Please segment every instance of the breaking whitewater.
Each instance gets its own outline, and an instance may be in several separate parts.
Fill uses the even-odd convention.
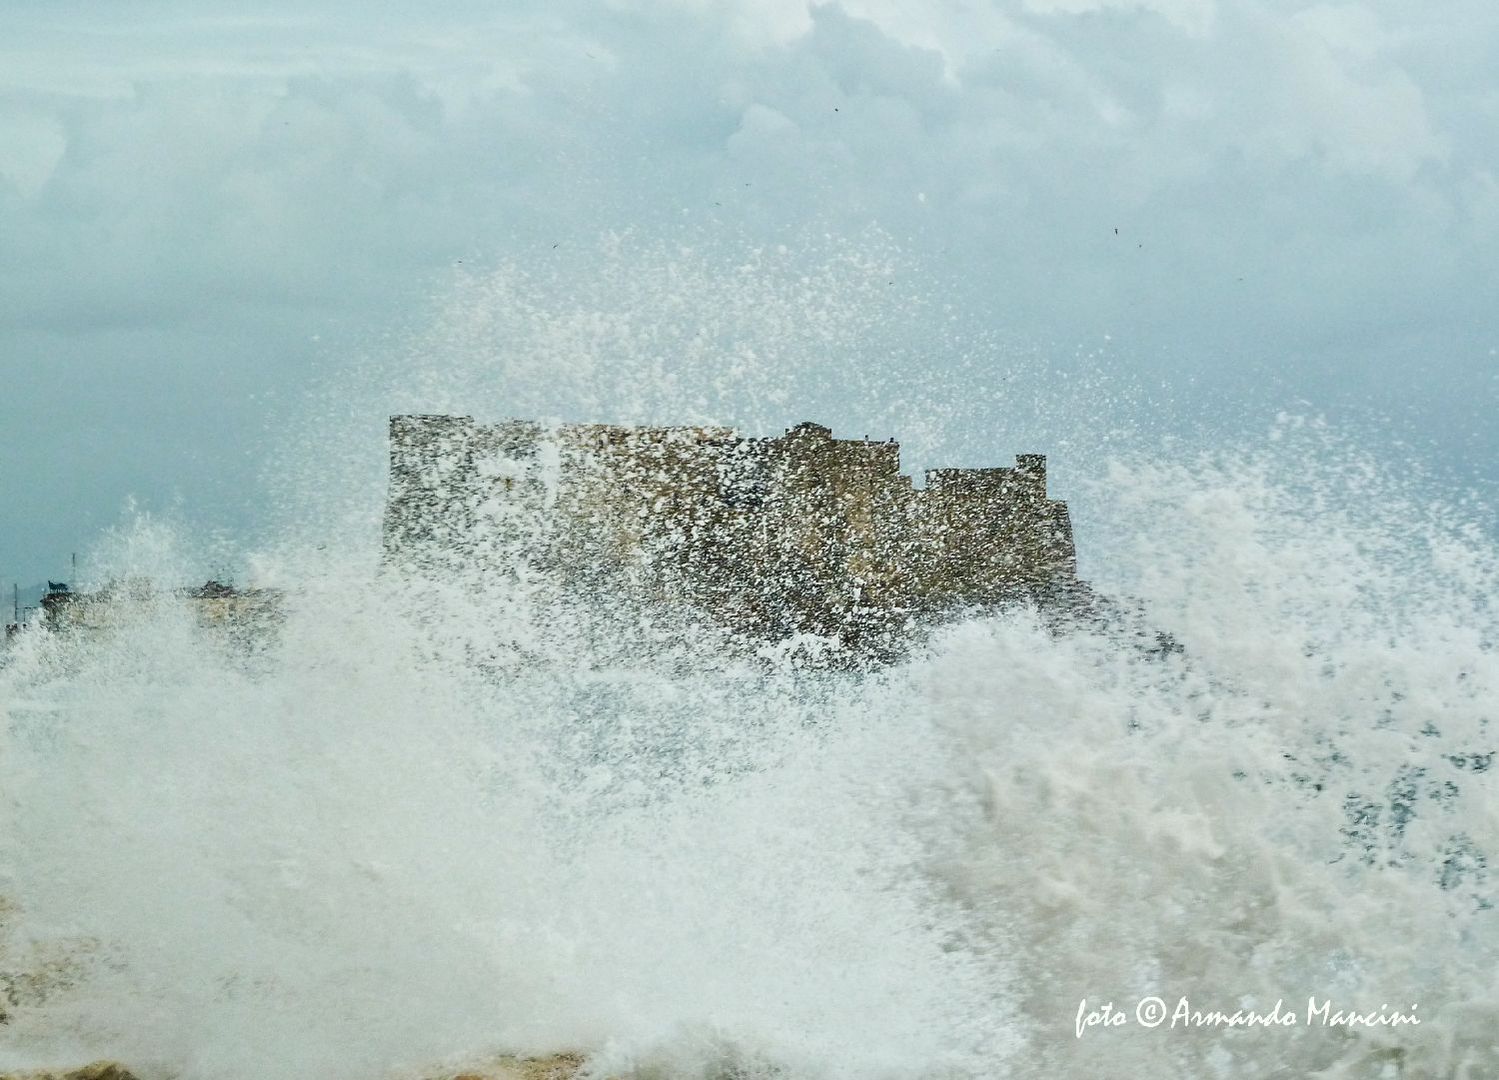
[[[23,634],[0,666],[1,1070],[116,1058],[144,1078],[342,1080],[449,1075],[494,1055],[582,1054],[584,1077],[696,1078],[1443,1077],[1499,1075],[1499,941],[1495,858],[1496,546],[1471,509],[1435,502],[1414,471],[1393,469],[1315,423],[1281,416],[1262,438],[1188,453],[1073,444],[1061,495],[1074,503],[1084,575],[1183,646],[1165,653],[1106,623],[1057,631],[1025,607],[944,627],[901,662],[855,673],[802,663],[794,652],[739,659],[676,640],[651,659],[615,662],[590,634],[585,604],[560,613],[512,581],[424,580],[378,562],[379,434],[386,414],[413,406],[496,417],[608,411],[611,420],[828,415],[829,385],[780,378],[805,350],[889,340],[871,284],[886,277],[878,258],[833,253],[818,280],[765,266],[724,286],[690,259],[602,272],[559,307],[522,275],[504,270],[458,287],[417,348],[365,400],[336,393],[340,417],[284,458],[312,461],[275,496],[303,515],[254,560],[255,579],[285,589],[285,618],[271,637],[252,644],[205,631],[171,595],[141,599],[108,634]],[[114,534],[93,560],[98,579],[182,579],[193,539],[144,518]],[[930,411],[931,430],[970,421],[951,397]],[[617,368],[555,363],[608,349],[628,358]],[[874,378],[852,400],[885,400]]]

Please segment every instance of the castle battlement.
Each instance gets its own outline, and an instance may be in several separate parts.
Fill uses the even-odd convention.
[[[729,628],[771,641],[802,632],[827,635],[852,643],[939,611],[1012,602],[1076,580],[1075,548],[1066,504],[1047,497],[1044,455],[1020,454],[1012,468],[930,469],[920,489],[900,469],[900,446],[892,440],[836,439],[828,427],[806,422],[772,438],[745,437],[726,427],[632,427],[586,424],[549,427],[520,419],[482,426],[467,416],[393,416],[390,421],[390,487],[384,534],[387,559],[430,571],[513,573],[546,579],[562,587],[690,605]]]

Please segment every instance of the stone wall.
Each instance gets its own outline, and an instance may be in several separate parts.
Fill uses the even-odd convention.
[[[1047,498],[1044,456],[1020,455],[1012,468],[930,470],[921,489],[901,473],[897,443],[834,439],[829,429],[806,422],[775,438],[747,438],[728,428],[571,425],[549,428],[522,420],[482,426],[465,416],[396,416],[391,419],[390,491],[385,523],[386,557],[431,573],[501,572],[544,579],[559,586],[693,606],[730,629],[769,641],[807,632],[855,643],[955,607],[986,606],[1034,596],[1076,580],[1075,550],[1066,504]]]

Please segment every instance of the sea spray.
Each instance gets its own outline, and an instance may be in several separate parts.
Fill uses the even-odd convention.
[[[1151,564],[1145,609],[1185,643],[1184,655],[1151,656],[1095,630],[1058,635],[1025,611],[951,627],[909,662],[874,676],[737,669],[701,656],[697,670],[602,669],[564,651],[502,673],[473,659],[493,630],[467,605],[411,610],[410,583],[324,582],[293,598],[271,668],[253,672],[166,601],[107,638],[31,640],[6,666],[7,878],[29,936],[91,942],[67,991],[14,1012],[10,1044],[34,1052],[73,1045],[201,1075],[361,1076],[467,1051],[584,1048],[613,1070],[698,1052],[771,1062],[795,1076],[1031,1075],[1127,1061],[1132,1071],[1186,1067],[1249,1076],[1271,1059],[1315,1068],[1397,1060],[1405,1076],[1438,1076],[1485,1053],[1482,1020],[1494,1006],[1492,900],[1486,868],[1496,802],[1482,762],[1496,665],[1461,578],[1407,551],[1395,571],[1348,563],[1349,549],[1385,550],[1380,532],[1307,531],[1280,517],[1275,488],[1204,468],[1180,470],[1180,506],[1237,500],[1234,536],[1221,538],[1254,580],[1234,578],[1220,549],[1218,581],[1188,586],[1168,571],[1201,572],[1191,557]],[[1077,999],[1154,994],[1236,1004],[1315,994],[1376,1007],[1390,998],[1420,1002],[1423,1026],[1392,1031],[1249,1031],[1184,1037],[1142,1027],[1071,1037]],[[1364,581],[1366,596],[1402,599],[1401,575],[1425,621],[1304,601],[1330,577]],[[1146,551],[1210,525],[1187,512],[1134,539]],[[1477,545],[1463,562],[1473,573],[1490,555]],[[1274,578],[1272,567],[1302,567],[1308,578]],[[1122,519],[1135,510],[1117,469]],[[1163,499],[1163,476],[1134,473]],[[1233,596],[1232,621],[1208,596]]]
[[[556,291],[511,267],[459,289],[412,353],[329,388],[317,424],[300,427],[276,473],[285,540],[254,556],[256,582],[284,589],[284,621],[254,650],[203,629],[175,587],[197,563],[167,528],[125,529],[95,576],[147,583],[108,634],[25,634],[0,667],[0,891],[10,898],[7,969],[62,956],[57,978],[5,1003],[4,1064],[119,1057],[145,1070],[211,1079],[380,1077],[497,1052],[585,1051],[595,1075],[871,1078],[1109,1075],[1438,1077],[1499,1072],[1491,1033],[1499,1016],[1492,838],[1499,835],[1490,705],[1496,698],[1494,541],[1412,476],[1314,421],[1281,418],[1265,436],[1198,451],[1135,436],[1132,451],[1089,440],[1109,402],[1068,399],[1046,372],[1018,371],[1009,397],[954,396],[916,365],[910,336],[892,340],[879,260],[826,258],[811,301],[781,254],[722,275],[696,255],[654,254],[632,275],[636,254]],[[792,653],[744,660],[686,633],[641,661],[597,647],[595,599],[562,601],[490,576],[433,579],[378,558],[384,416],[419,409],[609,420],[791,422],[773,388],[811,344],[848,363],[860,347],[887,357],[852,379],[851,414],[920,382],[934,427],[1013,432],[1023,451],[1040,415],[1068,455],[1084,573],[1139,617],[1057,627],[1025,607],[946,625],[901,663],[862,673],[806,669]],[[1229,1013],[1315,997],[1358,1012],[1415,1006],[1420,1025],[1215,1028],[1149,1024],[1154,999]],[[1076,1034],[1083,1004],[1112,1003],[1129,1022]],[[912,317],[945,350],[966,346],[928,304]],[[1181,651],[1140,648],[1141,625],[1167,632]]]
[[[193,1075],[362,1075],[467,1050],[615,1046],[628,1055],[710,1031],[779,1060],[847,1061],[848,1073],[913,1069],[969,1040],[995,1041],[1003,1027],[964,1030],[970,1016],[952,1005],[972,994],[1002,1012],[981,961],[945,947],[944,917],[915,865],[929,844],[902,827],[908,769],[932,753],[890,717],[860,717],[847,697],[739,676],[598,673],[573,656],[502,678],[476,667],[452,639],[423,636],[419,624],[327,589],[291,609],[273,671],[247,675],[172,615],[143,620],[103,639],[50,641],[50,655],[7,668],[8,690],[55,718],[45,734],[10,739],[14,824],[7,856],[18,902],[38,926],[99,942],[100,955],[70,990],[17,1017],[15,1032],[37,1052],[78,1039],[94,1053],[169,1064]],[[808,723],[807,692],[821,699]]]

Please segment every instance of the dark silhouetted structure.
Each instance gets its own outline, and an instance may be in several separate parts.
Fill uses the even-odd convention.
[[[900,472],[898,443],[834,439],[829,428],[806,422],[775,438],[752,438],[718,427],[545,426],[521,420],[481,426],[466,416],[394,416],[390,423],[390,487],[384,527],[386,558],[429,573],[509,572],[575,590],[692,607],[731,631],[768,642],[814,633],[855,647],[888,639],[913,624],[950,611],[1044,598],[1076,585],[1076,555],[1066,503],[1047,498],[1044,456],[1020,455],[1012,468],[929,470],[921,489]]]

